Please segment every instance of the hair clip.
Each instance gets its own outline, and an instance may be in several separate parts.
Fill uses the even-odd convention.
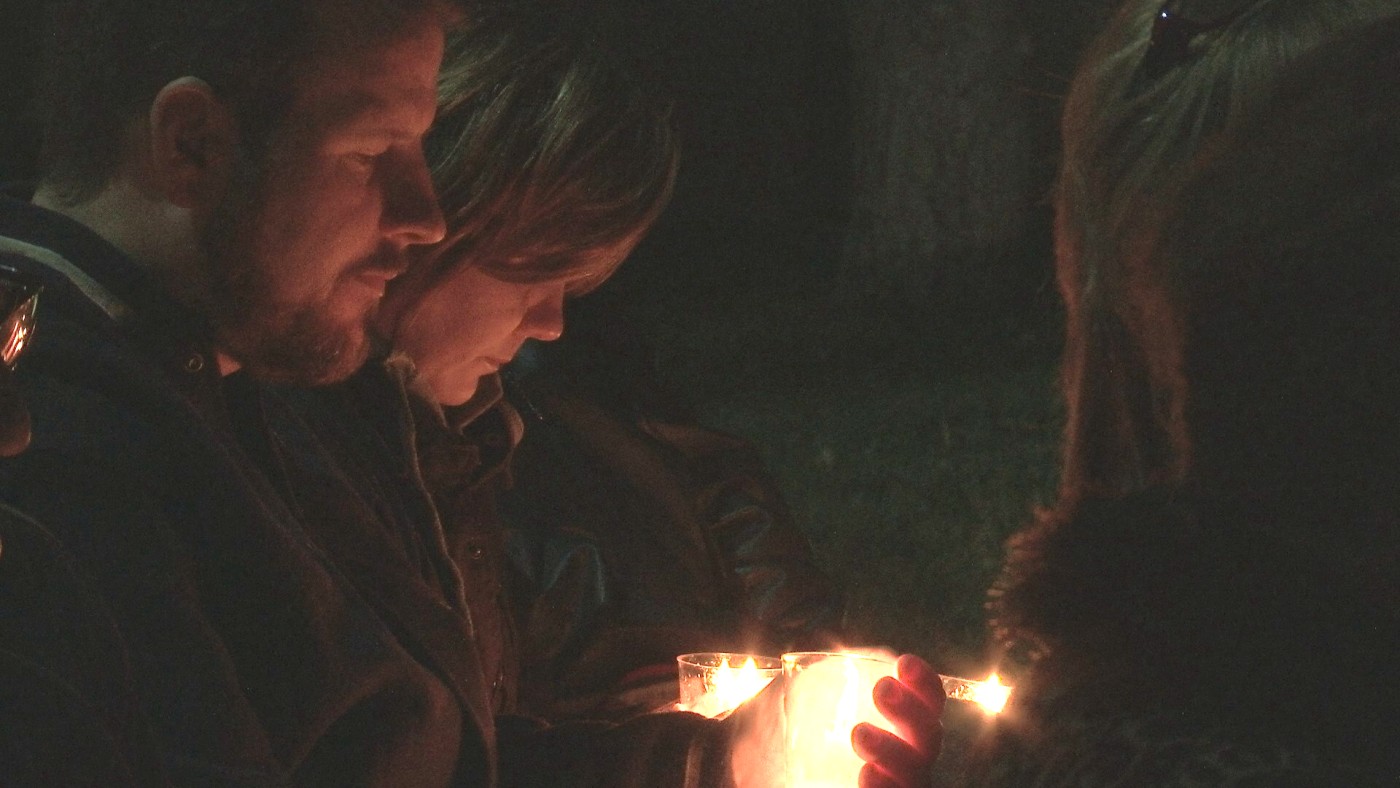
[[[1191,42],[1203,33],[1225,27],[1242,15],[1254,3],[1245,2],[1213,19],[1205,20],[1193,18],[1182,13],[1180,0],[1168,0],[1159,10],[1154,19],[1149,44],[1141,66],[1141,74],[1149,81],[1154,81],[1185,62],[1189,55]]]

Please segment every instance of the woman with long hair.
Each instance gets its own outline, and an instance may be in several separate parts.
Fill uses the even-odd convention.
[[[1394,780],[1400,766],[1383,732],[1394,729],[1400,701],[1385,665],[1400,637],[1400,353],[1400,84],[1400,7],[1393,3],[1254,2],[1213,4],[1219,17],[1195,17],[1191,4],[1127,4],[1080,73],[1065,115],[1065,165],[1060,190],[1060,277],[1071,318],[1064,386],[1070,409],[1060,501],[1013,540],[990,606],[1001,644],[1033,656],[1013,703],[981,756],[987,782],[1009,785],[1179,784],[1364,785]]]
[[[1062,375],[1067,411],[1060,488],[1062,506],[1086,495],[1122,493],[1179,477],[1189,465],[1190,441],[1181,428],[1184,384],[1178,370],[1180,315],[1165,272],[1150,254],[1155,230],[1195,158],[1222,132],[1252,115],[1273,92],[1282,73],[1303,55],[1347,32],[1400,11],[1397,0],[1132,0],[1122,5],[1092,45],[1071,84],[1062,119],[1063,158],[1055,194],[1057,279],[1068,313]]]
[[[1135,264],[1150,272],[1170,321],[1143,320],[1138,290],[1119,295],[1111,314],[1131,314],[1121,340],[1137,348],[1171,348],[1160,359],[1174,413],[1154,423],[1166,446],[1189,448],[1179,469],[1135,490],[1077,494],[1016,538],[990,606],[1003,643],[1030,651],[1035,658],[983,759],[987,782],[1011,785],[1187,784],[1364,785],[1393,782],[1400,764],[1386,732],[1396,729],[1400,695],[1387,664],[1400,639],[1400,354],[1400,81],[1400,17],[1393,16],[1324,44],[1279,73],[1274,85],[1202,152],[1195,165],[1173,172],[1172,197],[1161,201]]]

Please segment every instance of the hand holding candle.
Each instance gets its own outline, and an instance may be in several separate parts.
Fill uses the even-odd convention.
[[[864,763],[852,747],[853,730],[858,724],[875,731],[881,744],[899,738],[892,731],[897,726],[886,718],[874,703],[874,688],[880,680],[894,676],[895,666],[892,660],[879,656],[851,653],[800,652],[783,655],[785,727],[785,754],[788,788],[854,788]]]
[[[864,763],[859,773],[859,788],[912,788],[925,785],[941,750],[942,740],[941,718],[945,696],[942,678],[926,662],[914,655],[906,654],[897,659],[894,676],[882,678],[875,686],[873,697],[876,709],[892,724],[893,732],[868,723],[861,723],[851,732],[852,749]]]
[[[939,676],[920,658],[908,654],[896,661],[889,657],[855,653],[801,653],[784,655],[787,788],[916,786],[924,784],[941,747],[942,732],[940,722],[944,696]]]
[[[998,714],[1012,691],[994,673],[986,682],[940,675],[919,657],[906,654],[898,659],[866,653],[805,652],[784,654],[782,685],[762,696],[778,700],[777,708],[749,709],[753,704],[739,708],[740,725],[731,729],[733,740],[732,764],[736,784],[743,788],[768,788],[781,783],[787,788],[895,788],[925,785],[942,745],[941,715],[946,697],[976,703],[986,714]],[[773,735],[775,726],[784,731],[780,741]],[[772,773],[773,765],[787,774]],[[683,662],[697,655],[685,655]]]

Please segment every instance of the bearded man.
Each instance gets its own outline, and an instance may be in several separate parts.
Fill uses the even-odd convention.
[[[0,202],[0,263],[45,287],[33,348],[16,373],[32,414],[30,451],[0,464],[0,500],[46,525],[108,608],[126,646],[138,702],[173,782],[207,785],[487,785],[494,775],[490,727],[481,723],[480,677],[465,620],[405,621],[363,592],[354,573],[323,548],[272,462],[284,437],[260,428],[262,383],[321,384],[345,378],[368,357],[367,326],[387,282],[404,269],[407,248],[437,241],[444,232],[420,146],[435,109],[434,85],[451,11],[434,0],[67,0],[53,4],[40,104],[45,119],[41,178],[34,192]]]

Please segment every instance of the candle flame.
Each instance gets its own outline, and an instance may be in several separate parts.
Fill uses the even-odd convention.
[[[748,657],[739,669],[732,668],[726,656],[710,680],[707,695],[713,698],[715,705],[726,711],[734,709],[763,690],[773,679],[772,675],[765,676],[760,671],[753,657]]]
[[[736,667],[727,654],[710,655],[687,655],[703,659],[683,663],[681,701],[676,707],[712,718],[722,718],[763,690],[780,672],[779,668],[760,668],[754,656],[748,656],[741,665]],[[719,657],[718,662],[710,661],[705,665],[705,658]]]
[[[994,672],[984,681],[946,676],[940,676],[946,696],[953,699],[974,703],[980,706],[986,714],[1000,714],[1008,701],[1013,688],[1002,683],[998,674]]]

